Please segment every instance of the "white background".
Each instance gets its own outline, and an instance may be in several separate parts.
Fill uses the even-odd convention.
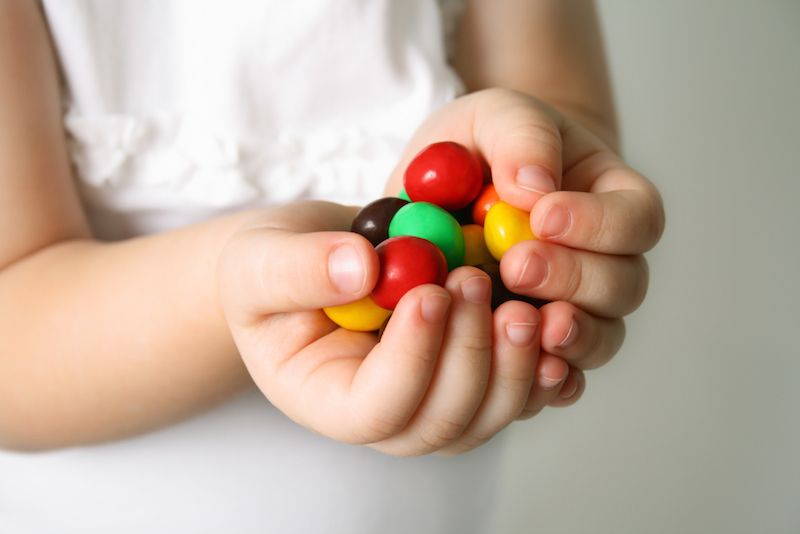
[[[588,374],[588,388],[581,402],[567,410],[554,410],[512,430],[496,533],[800,533],[800,310],[800,32],[800,1],[649,1],[602,0],[600,6],[624,136],[627,159],[659,185],[666,203],[668,224],[662,243],[650,254],[651,288],[646,304],[629,319],[626,345],[608,366]]]

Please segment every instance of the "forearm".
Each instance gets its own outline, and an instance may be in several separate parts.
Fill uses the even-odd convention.
[[[244,213],[158,235],[109,244],[84,239],[57,243],[0,271],[0,446],[27,449],[49,448],[118,438],[163,426],[206,408],[247,387],[250,380],[233,344],[216,295],[216,261],[229,235],[242,224]]]
[[[494,87],[502,87],[528,93],[544,101],[592,130],[614,149],[619,143],[614,106],[596,11],[591,0],[499,0],[495,1],[469,0],[460,27],[454,65],[470,91]]]

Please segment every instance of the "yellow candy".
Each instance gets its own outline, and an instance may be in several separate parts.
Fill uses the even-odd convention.
[[[484,224],[484,235],[486,244],[494,259],[500,261],[505,252],[515,244],[522,241],[536,239],[530,228],[529,213],[514,207],[502,201],[498,201],[487,212]]]
[[[357,301],[347,304],[323,308],[324,313],[334,322],[338,325],[346,329],[354,331],[371,331],[378,330],[392,312],[380,307],[368,296]]]
[[[472,266],[493,262],[493,259],[487,247],[484,237],[484,229],[480,225],[474,224],[462,225],[462,232],[464,236],[465,244],[465,251],[464,264]]]

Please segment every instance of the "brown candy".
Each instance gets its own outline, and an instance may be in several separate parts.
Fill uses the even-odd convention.
[[[399,209],[410,202],[403,199],[395,197],[386,197],[374,201],[366,205],[358,212],[351,225],[351,231],[360,234],[369,240],[375,247],[388,238],[388,230],[390,222]]]

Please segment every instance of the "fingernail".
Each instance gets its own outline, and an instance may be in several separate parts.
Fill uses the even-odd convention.
[[[539,384],[543,389],[548,390],[553,389],[558,386],[564,381],[565,377],[558,377],[558,378],[541,375],[538,380]]]
[[[536,288],[543,284],[548,274],[549,268],[548,263],[542,257],[535,253],[530,253],[526,259],[521,269],[517,279],[514,285],[521,288],[532,289]]]
[[[351,245],[346,244],[338,247],[329,255],[328,266],[328,273],[331,280],[335,287],[342,293],[357,293],[361,291],[365,282],[365,269],[360,255],[356,249]]]
[[[552,238],[559,237],[565,234],[571,225],[572,219],[571,213],[565,208],[558,205],[553,205],[545,215],[536,233],[539,238]]]
[[[439,323],[444,319],[450,304],[450,300],[448,297],[438,294],[433,294],[424,296],[421,303],[421,313],[423,318],[430,323]]]
[[[568,346],[577,338],[578,332],[578,327],[577,322],[574,316],[573,316],[568,330],[561,342],[556,346],[560,348],[564,348]]]
[[[489,302],[491,291],[491,281],[484,276],[474,276],[461,282],[460,285],[461,291],[464,299],[472,303],[479,304],[484,304]]]
[[[515,180],[517,187],[525,190],[543,194],[551,193],[555,191],[555,182],[551,174],[545,168],[535,165],[520,168],[517,173]]]
[[[534,338],[538,324],[536,323],[510,323],[506,325],[506,334],[511,344],[517,347],[524,347],[530,345]]]

